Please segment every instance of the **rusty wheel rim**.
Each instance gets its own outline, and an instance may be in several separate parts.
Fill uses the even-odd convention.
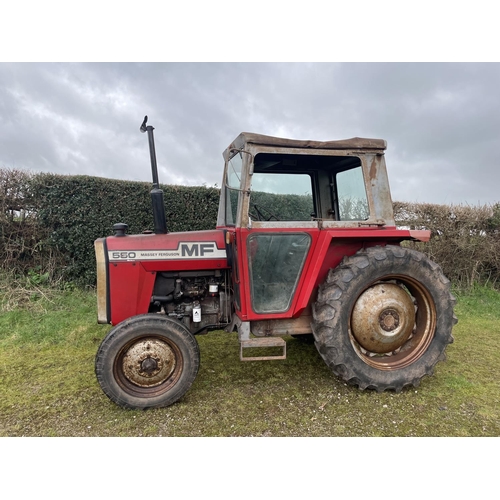
[[[183,370],[183,360],[181,351],[175,343],[165,337],[149,335],[135,339],[124,346],[115,360],[114,367],[115,379],[122,388],[130,394],[139,397],[152,397],[163,394],[172,388],[178,380]]]
[[[358,296],[350,314],[349,333],[351,343],[357,355],[367,364],[379,370],[396,370],[404,368],[418,360],[425,352],[433,339],[436,326],[436,310],[434,302],[428,290],[418,281],[406,276],[391,275],[370,285]]]

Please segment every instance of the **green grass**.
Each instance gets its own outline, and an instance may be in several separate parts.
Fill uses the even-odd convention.
[[[111,402],[101,391],[94,374],[94,356],[109,327],[96,324],[95,296],[93,291],[41,289],[19,301],[19,307],[9,307],[13,298],[3,293],[0,321],[0,436],[500,436],[500,292],[480,287],[469,294],[459,295],[456,310],[459,322],[454,331],[455,342],[447,348],[447,362],[437,364],[435,376],[425,378],[419,388],[406,390],[399,394],[390,393],[362,392],[346,384],[330,372],[313,346],[287,336],[287,359],[283,361],[239,362],[239,342],[235,333],[214,332],[198,338],[201,351],[201,366],[197,379],[182,400],[168,408],[143,411],[123,410]]]

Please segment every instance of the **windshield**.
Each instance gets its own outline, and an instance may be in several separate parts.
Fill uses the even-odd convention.
[[[309,221],[314,215],[314,206],[312,192],[312,182],[310,174],[278,173],[272,173],[258,172],[253,174],[250,200],[249,215],[254,220]]]

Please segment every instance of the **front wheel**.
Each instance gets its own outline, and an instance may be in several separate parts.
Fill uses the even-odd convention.
[[[324,360],[334,373],[349,383],[363,389],[371,388],[380,392],[391,389],[400,392],[404,386],[418,386],[424,375],[432,375],[436,362],[445,359],[445,347],[453,341],[452,328],[457,321],[453,311],[455,300],[450,292],[450,282],[442,273],[441,268],[420,252],[397,246],[363,248],[353,256],[345,258],[339,267],[330,271],[326,280],[319,288],[317,300],[313,308],[313,329],[316,347]]]
[[[179,400],[190,388],[198,372],[200,361],[200,353],[196,339],[183,325],[165,316],[147,314],[129,318],[110,330],[98,349],[95,362],[95,370],[98,381],[103,391],[110,399],[123,408],[142,409],[168,406]]]

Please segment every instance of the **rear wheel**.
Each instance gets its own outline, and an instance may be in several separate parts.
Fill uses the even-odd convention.
[[[445,359],[445,347],[453,341],[452,328],[457,321],[453,313],[454,299],[450,292],[450,282],[442,273],[441,268],[420,252],[397,246],[366,248],[343,260],[339,267],[330,271],[324,284],[319,288],[317,300],[313,308],[313,330],[318,351],[332,371],[346,381],[363,389],[369,388],[381,391],[391,389],[398,392],[407,385],[418,386],[424,375],[432,375],[436,362]]]
[[[124,408],[140,409],[169,406],[179,400],[190,388],[197,374],[200,362],[199,348],[196,339],[184,326],[165,316],[147,314],[130,318],[119,324],[110,331],[101,344],[96,356],[95,369],[98,381],[106,395],[113,401]]]

